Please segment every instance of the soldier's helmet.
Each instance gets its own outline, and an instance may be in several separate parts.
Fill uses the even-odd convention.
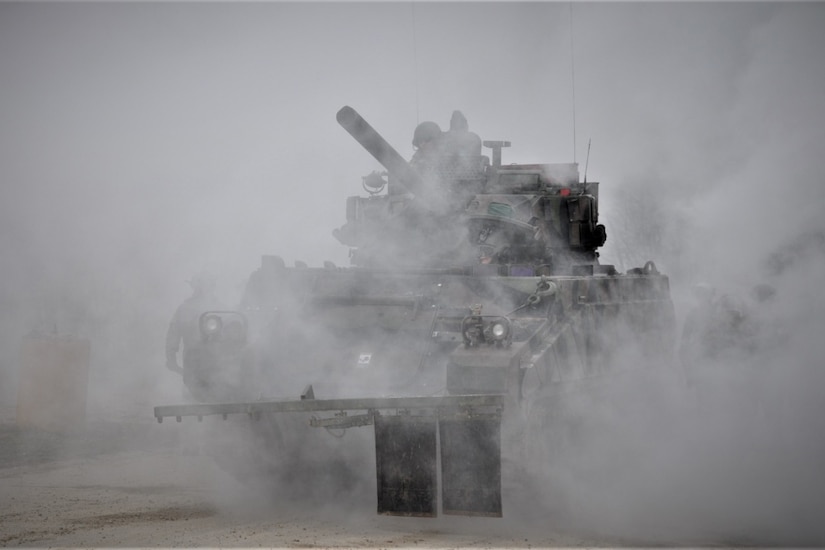
[[[436,122],[426,121],[418,125],[415,130],[412,145],[417,148],[428,142],[441,136],[442,135],[442,131]]]

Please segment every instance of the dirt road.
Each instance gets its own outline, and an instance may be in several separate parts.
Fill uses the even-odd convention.
[[[218,466],[204,443],[209,441],[209,419],[157,424],[152,416],[124,415],[125,420],[90,420],[81,433],[59,434],[20,428],[12,421],[0,421],[0,546],[73,547],[505,547],[509,548],[607,546],[820,546],[825,539],[821,519],[825,503],[821,470],[822,458],[820,407],[785,410],[778,405],[730,407],[728,400],[708,400],[668,420],[647,421],[637,416],[613,415],[601,436],[580,445],[578,452],[556,456],[554,482],[526,491],[504,491],[504,519],[443,516],[434,519],[379,516],[375,512],[375,464],[356,463],[366,482],[323,496],[311,491],[303,478],[296,478],[291,494],[262,482],[250,488]],[[234,432],[233,424],[216,417],[217,433]],[[236,445],[237,454],[249,454],[249,446]],[[325,479],[335,479],[336,470],[329,470]],[[548,510],[546,499],[559,506]]]
[[[92,425],[82,434],[67,436],[22,430],[9,423],[0,426],[0,546],[77,547],[331,547],[519,547],[580,546],[584,541],[573,536],[549,532],[525,533],[523,528],[504,519],[458,518],[417,519],[376,516],[373,502],[333,502],[307,509],[296,502],[276,502],[243,488],[197,449],[151,425]]]

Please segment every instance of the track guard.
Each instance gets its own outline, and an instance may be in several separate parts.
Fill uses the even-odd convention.
[[[378,514],[409,516],[432,517],[437,516],[436,488],[437,482],[436,459],[436,417],[409,416],[405,415],[391,416],[376,415],[374,424],[375,432],[377,483],[377,510]]]
[[[502,517],[500,431],[501,419],[498,413],[480,416],[452,416],[448,417],[403,415],[389,416],[376,415],[374,425],[375,431],[378,513],[388,515],[431,517],[437,516],[437,475],[436,468],[438,457],[436,429],[440,440],[441,493],[443,514]]]
[[[475,418],[441,419],[438,423],[441,449],[442,497],[442,507],[444,514],[502,517],[500,430],[500,415],[489,415]]]

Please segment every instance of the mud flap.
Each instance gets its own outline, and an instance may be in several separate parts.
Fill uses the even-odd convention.
[[[388,416],[376,415],[374,423],[376,452],[377,488],[378,497],[377,510],[379,514],[407,516],[435,517],[437,513],[436,490],[437,481],[436,460],[436,417],[403,416]]]
[[[442,495],[442,509],[445,514],[502,517],[500,431],[501,419],[497,414],[483,417],[451,419],[440,419],[439,430],[441,453]]]

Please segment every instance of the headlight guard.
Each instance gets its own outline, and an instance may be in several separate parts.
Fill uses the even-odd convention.
[[[511,345],[512,341],[512,331],[511,322],[506,316],[480,315],[471,315],[465,317],[462,321],[461,327],[463,340],[466,347],[476,347],[483,344],[494,345],[497,347],[507,347]]]
[[[248,324],[247,319],[242,313],[234,311],[206,311],[199,316],[199,327],[201,338],[205,341],[219,341],[240,344],[246,343]]]

